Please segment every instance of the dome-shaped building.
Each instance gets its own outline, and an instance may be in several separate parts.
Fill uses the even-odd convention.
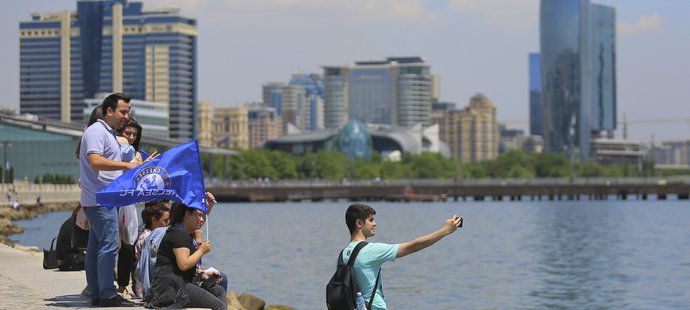
[[[363,158],[370,159],[372,155],[372,139],[368,132],[367,128],[360,122],[356,120],[349,120],[340,131],[335,138],[336,139],[335,144],[337,149],[351,159],[358,158]]]

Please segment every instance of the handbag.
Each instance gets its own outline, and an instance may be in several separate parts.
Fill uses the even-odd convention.
[[[58,268],[58,265],[57,252],[54,248],[54,244],[57,238],[53,238],[51,245],[49,250],[43,249],[44,254],[43,259],[43,268],[46,269],[54,269]]]

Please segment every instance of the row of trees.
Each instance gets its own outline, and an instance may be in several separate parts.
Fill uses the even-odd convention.
[[[47,173],[46,174],[35,176],[34,180],[34,184],[75,184],[76,180],[70,175],[53,174]]]
[[[652,162],[645,162],[638,165],[625,164],[604,166],[594,163],[581,163],[569,161],[564,155],[551,153],[531,154],[520,151],[511,151],[494,160],[472,163],[462,163],[442,156],[436,153],[424,153],[417,155],[404,154],[401,161],[394,162],[386,160],[376,152],[370,160],[361,159],[351,160],[341,153],[325,151],[296,156],[279,151],[272,151],[261,149],[239,150],[241,155],[228,159],[224,169],[222,158],[214,157],[212,164],[209,157],[204,157],[205,171],[212,170],[214,178],[241,180],[264,178],[275,180],[300,179],[325,179],[329,180],[350,179],[458,179],[469,178],[473,179],[488,178],[559,178],[572,177],[634,177],[655,175]]]

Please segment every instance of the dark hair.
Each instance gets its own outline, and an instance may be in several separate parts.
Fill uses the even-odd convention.
[[[103,113],[102,104],[94,108],[91,113],[87,125],[87,127],[90,126],[96,122],[97,122],[98,119],[102,119],[104,114]]]
[[[151,229],[152,223],[152,218],[160,219],[164,213],[170,211],[167,200],[155,200],[157,201],[152,201],[145,203],[145,206],[141,213],[142,219],[147,229]]]
[[[114,111],[116,110],[119,101],[121,100],[127,103],[129,103],[131,99],[129,96],[123,93],[113,93],[105,98],[102,105],[102,110],[103,116],[107,115],[107,109],[110,108]]]
[[[103,108],[102,110],[103,105],[101,104],[94,108],[91,113],[86,127],[87,128],[95,123],[98,119],[102,119],[103,117]],[[81,143],[81,139],[80,139],[77,145],[75,152],[76,158],[79,159],[80,155]]]
[[[365,204],[359,203],[354,203],[349,206],[346,212],[345,217],[346,223],[351,235],[356,229],[356,220],[360,220],[364,221],[371,216],[376,214],[376,211],[371,207]]]
[[[132,145],[136,151],[139,151],[139,148],[142,135],[142,127],[135,120],[130,118],[127,122],[126,121],[118,131],[118,134],[121,134],[126,128],[131,127],[136,129],[137,133],[134,141]]]
[[[183,203],[179,202],[174,202],[171,207],[170,216],[170,224],[171,226],[183,222],[185,214],[188,212],[197,209],[189,207]]]

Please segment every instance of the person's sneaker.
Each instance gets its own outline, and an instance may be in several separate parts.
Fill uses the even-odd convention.
[[[80,295],[80,299],[84,301],[88,301],[91,300],[91,296],[88,285],[83,290]]]
[[[124,299],[121,295],[117,294],[107,299],[102,299],[100,302],[100,307],[133,307],[137,306],[134,302]]]
[[[99,306],[100,304],[100,299],[98,298],[95,298],[91,299],[91,305],[94,306]]]

